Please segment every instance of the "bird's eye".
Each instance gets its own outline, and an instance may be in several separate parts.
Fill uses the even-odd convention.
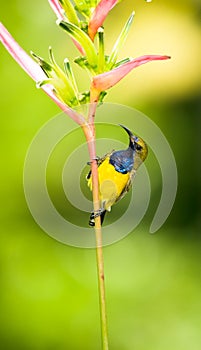
[[[142,150],[142,146],[141,146],[138,144],[136,144],[136,149],[137,151],[141,151]]]

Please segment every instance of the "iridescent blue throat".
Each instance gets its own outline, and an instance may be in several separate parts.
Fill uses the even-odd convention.
[[[134,161],[134,151],[129,147],[127,150],[119,151],[114,152],[110,157],[109,163],[113,165],[116,171],[122,173],[122,174],[126,174],[132,170],[133,169]]]

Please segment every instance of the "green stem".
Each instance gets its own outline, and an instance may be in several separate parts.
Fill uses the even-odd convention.
[[[104,272],[104,262],[103,255],[102,240],[101,223],[99,228],[99,223],[97,223],[95,228],[96,236],[96,254],[97,264],[98,280],[99,292],[99,296],[101,323],[102,343],[102,348],[103,350],[107,350],[109,349],[108,344],[108,338],[107,323],[106,302],[105,293]],[[99,216],[99,220],[100,222],[100,218]]]

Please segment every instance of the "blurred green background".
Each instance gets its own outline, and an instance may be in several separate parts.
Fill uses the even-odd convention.
[[[201,50],[200,40],[201,34],[200,18],[201,14],[201,3],[197,0],[159,1],[123,1],[116,7],[105,22],[108,53],[116,37],[132,10],[136,11],[135,21],[121,57],[148,54],[167,54],[173,56],[170,62],[157,62],[138,68],[109,93],[105,101],[120,103],[136,108],[149,116],[160,128],[170,143],[176,159],[179,178],[177,198],[171,214],[162,228],[154,235],[149,235],[149,227],[160,197],[161,183],[156,180],[160,175],[152,164],[152,158],[147,160],[147,165],[154,183],[150,204],[145,218],[135,231],[121,241],[104,249],[110,346],[110,350],[170,350],[201,349],[201,276],[200,203],[200,156],[201,68],[200,64]],[[94,250],[80,249],[62,245],[48,236],[37,226],[27,207],[23,191],[23,166],[26,153],[32,139],[41,126],[60,111],[42,91],[36,89],[34,84],[9,55],[1,44],[0,49],[1,99],[1,187],[0,286],[0,343],[2,349],[41,350],[62,349],[77,350],[81,349],[100,350],[100,336],[96,270]],[[51,44],[59,63],[67,56],[72,58],[78,54],[69,39],[55,24],[55,17],[46,1],[13,0],[5,2],[1,1],[1,20],[16,39],[28,52],[32,50],[47,59],[47,48]],[[85,73],[75,66],[80,88],[85,89],[89,83]],[[88,216],[83,214],[83,226]],[[123,122],[126,126],[126,115]]]

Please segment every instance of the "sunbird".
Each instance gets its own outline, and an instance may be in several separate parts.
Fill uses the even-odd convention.
[[[90,216],[89,225],[91,226],[95,226],[95,217],[100,216],[101,218],[101,223],[102,225],[105,215],[106,211],[110,212],[112,206],[125,196],[125,195],[129,190],[131,186],[137,170],[147,157],[148,152],[148,148],[145,142],[139,137],[134,135],[129,129],[124,126],[120,124],[120,125],[127,133],[129,137],[129,145],[127,149],[117,151],[113,150],[112,152],[108,153],[101,158],[97,158],[98,169],[99,183],[99,195],[101,206],[100,212],[92,212]],[[92,192],[92,175],[90,170],[87,177],[88,186]]]

